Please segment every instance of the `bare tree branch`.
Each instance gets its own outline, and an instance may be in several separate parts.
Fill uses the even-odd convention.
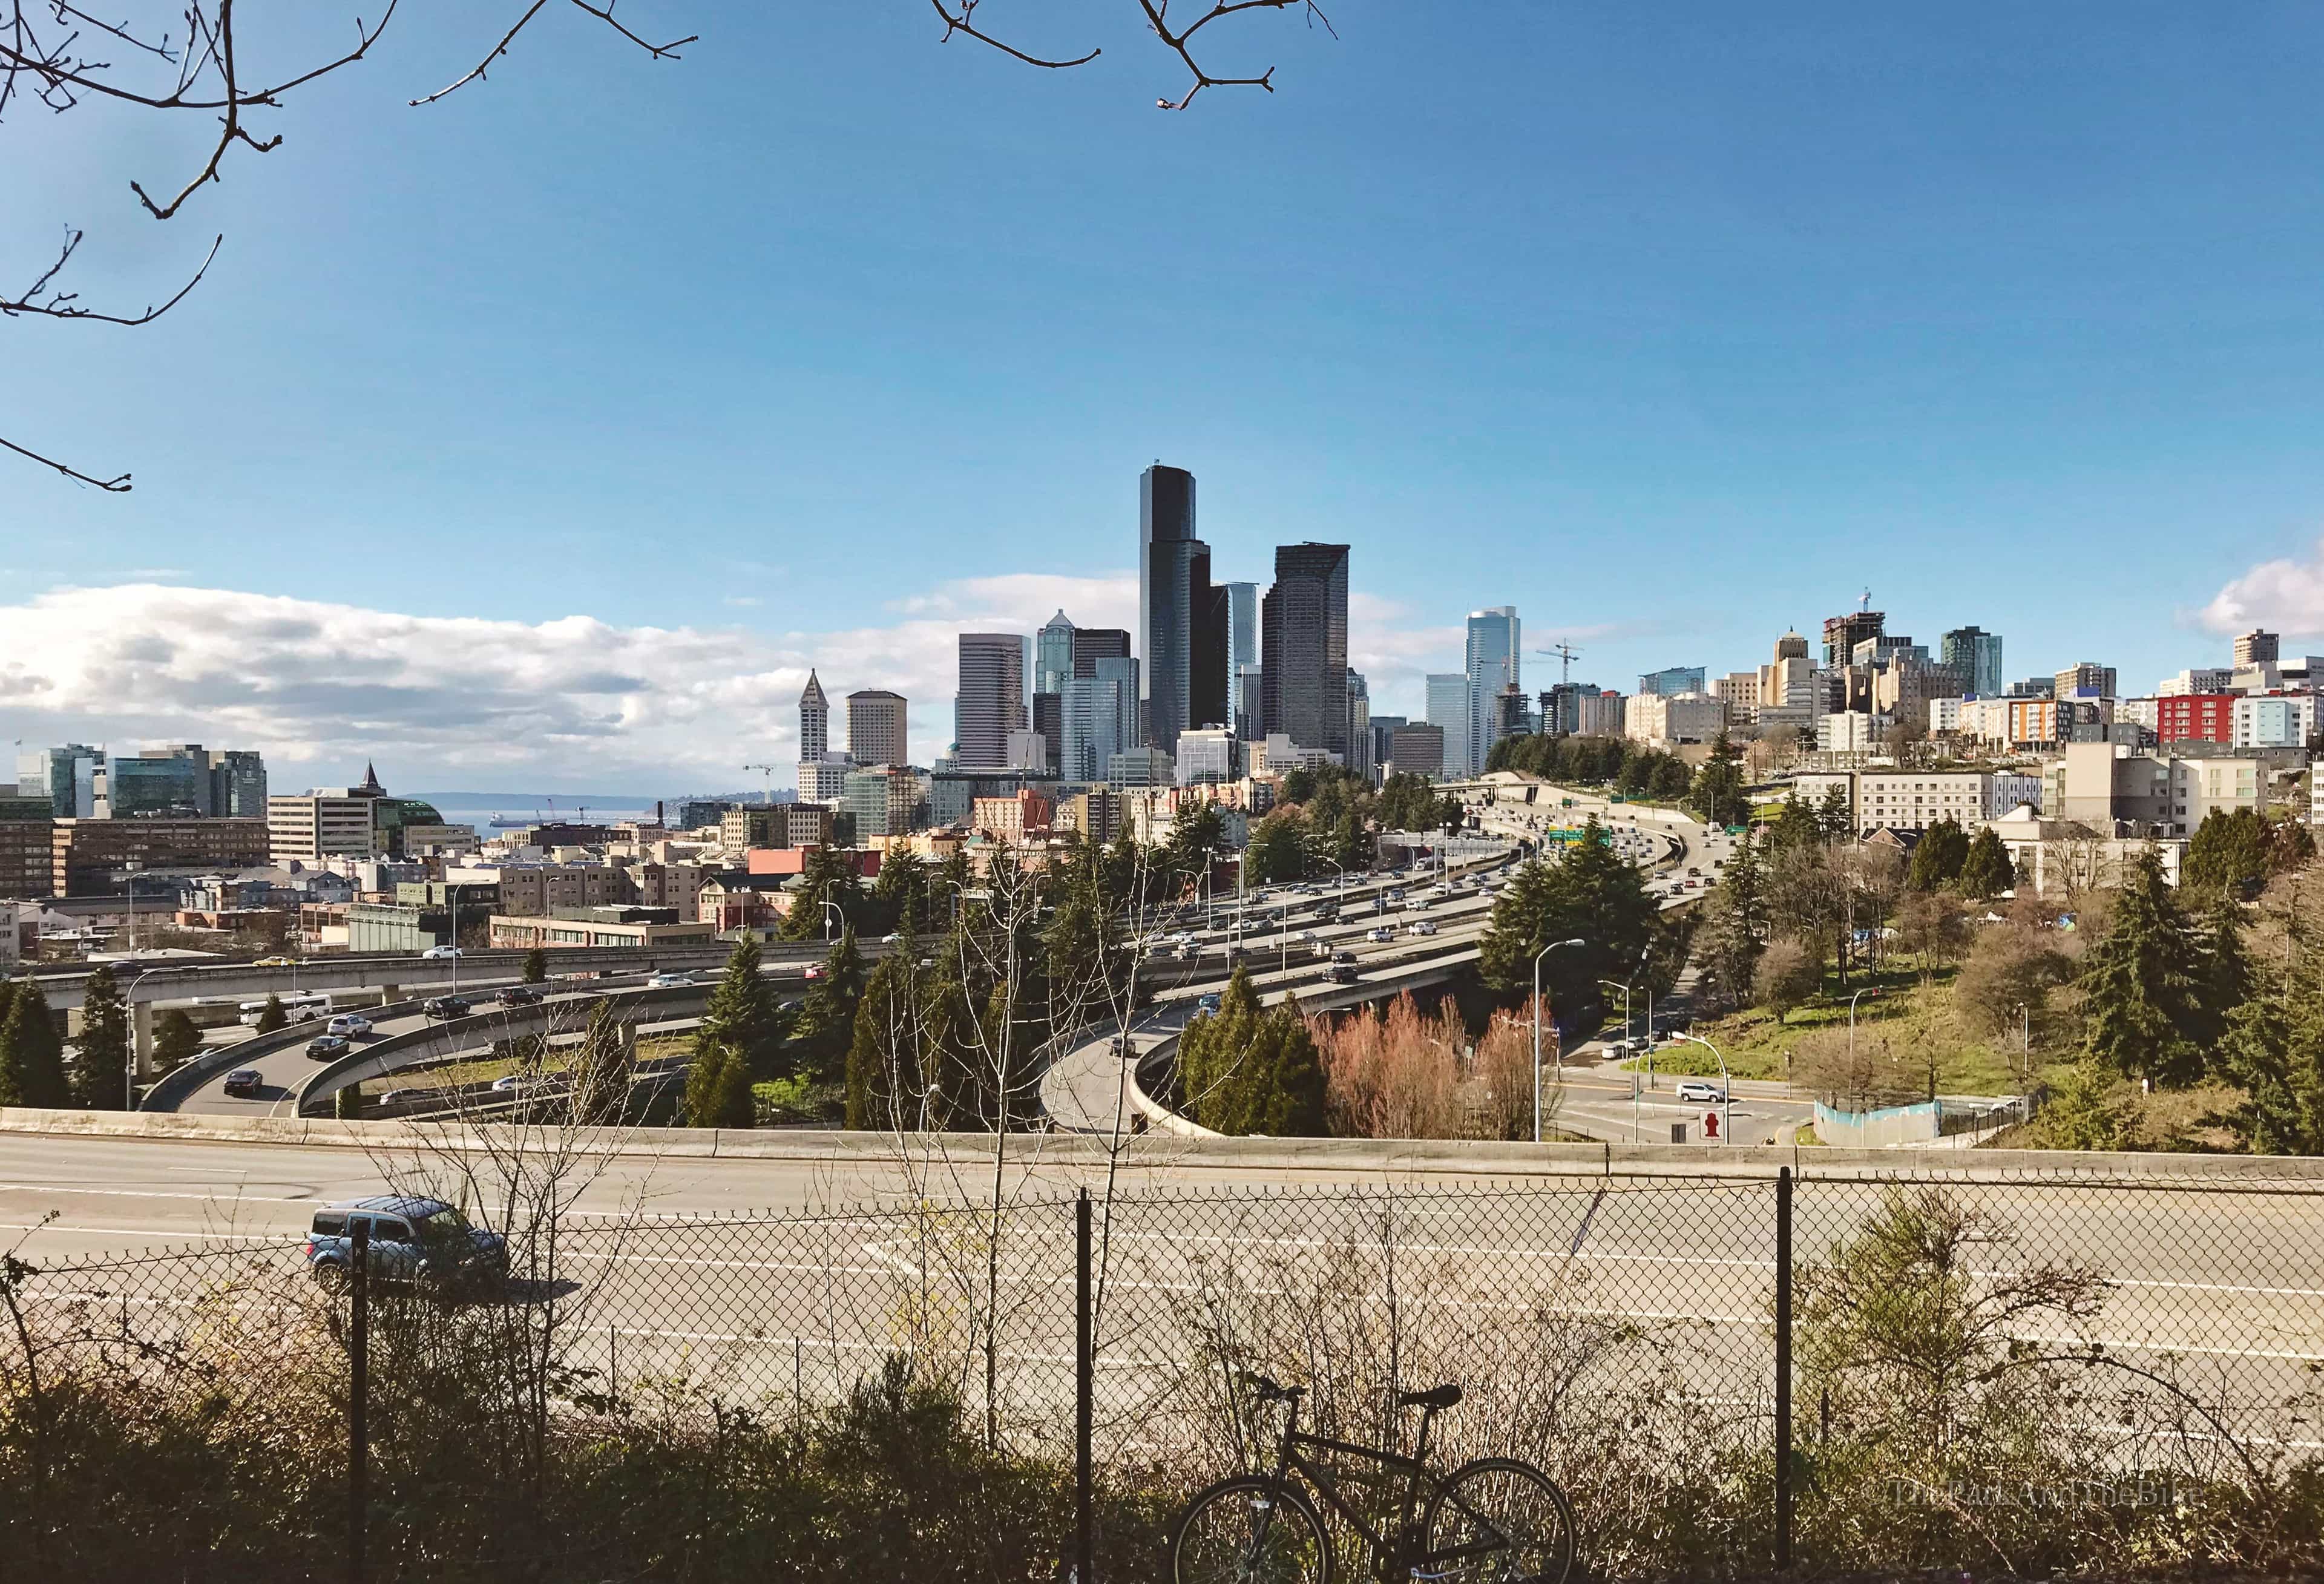
[[[41,299],[50,282],[63,270],[85,235],[76,229],[69,231],[57,260],[19,298],[0,297],[0,317],[37,316],[96,321],[134,327],[152,322],[173,309],[200,282],[223,244],[223,234],[217,235],[198,270],[169,299],[133,316],[101,312],[78,306],[78,293],[51,292],[45,300]]]
[[[958,13],[947,9],[944,0],[929,0],[932,7],[946,25],[942,41],[947,41],[957,32],[984,43],[1024,63],[1039,68],[1059,69],[1073,68],[1096,59],[1102,51],[1095,46],[1080,57],[1070,59],[1047,59],[1026,52],[977,28],[973,23],[973,14],[981,0],[958,0]]]
[[[484,79],[492,62],[506,53],[512,41],[530,23],[549,0],[533,0],[490,51],[470,71],[440,90],[408,102],[414,107],[436,103],[472,81]],[[613,18],[613,7],[618,0],[609,0],[602,7],[586,0],[569,0],[572,5],[595,17],[648,53],[652,60],[680,59],[675,52],[682,47],[698,41],[698,33],[658,45],[650,42]]]
[[[74,469],[66,465],[0,437],[0,447],[58,472],[68,479],[111,493],[128,493],[131,489],[131,475],[125,473],[111,480],[99,479]]]

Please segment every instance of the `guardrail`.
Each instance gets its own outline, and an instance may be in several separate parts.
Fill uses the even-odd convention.
[[[318,1018],[232,1045],[206,1050],[164,1074],[147,1090],[137,1108],[140,1111],[174,1111],[212,1078],[254,1059],[311,1040],[327,1018]],[[422,1002],[414,1000],[360,1008],[361,1014],[374,1020],[417,1012]]]

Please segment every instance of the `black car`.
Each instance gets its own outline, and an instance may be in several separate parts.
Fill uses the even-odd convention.
[[[542,991],[526,984],[505,987],[497,992],[496,1002],[504,1007],[517,1007],[537,1005],[543,1000]]]
[[[472,1010],[471,1003],[460,997],[447,996],[425,1000],[422,1007],[423,1016],[430,1019],[447,1020],[469,1016]]]
[[[259,1098],[263,1087],[263,1074],[257,1069],[239,1069],[229,1073],[224,1080],[223,1092],[229,1097],[246,1098]]]
[[[1342,985],[1353,985],[1359,982],[1359,974],[1356,966],[1340,963],[1331,970],[1330,977],[1332,983]]]
[[[1335,966],[1351,966],[1357,962],[1356,955],[1351,952],[1343,950],[1333,953],[1332,962]]]
[[[344,1036],[324,1035],[310,1041],[306,1047],[306,1054],[309,1059],[320,1061],[333,1060],[345,1055],[353,1048],[351,1041]]]

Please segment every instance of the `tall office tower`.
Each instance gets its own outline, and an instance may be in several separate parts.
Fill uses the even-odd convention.
[[[1469,760],[1468,735],[1470,714],[1466,672],[1454,674],[1427,674],[1425,678],[1425,723],[1441,728],[1443,753],[1440,767],[1452,767],[1455,774],[1464,774]]]
[[[1224,585],[1228,612],[1228,663],[1230,678],[1239,678],[1244,668],[1261,664],[1259,643],[1259,590],[1256,583],[1243,582]]]
[[[1032,690],[1036,693],[1062,693],[1062,683],[1074,674],[1074,640],[1077,630],[1061,608],[1036,635],[1036,653]]]
[[[1277,548],[1275,582],[1262,601],[1262,705],[1269,734],[1287,734],[1297,746],[1346,755],[1350,747],[1347,668],[1349,546],[1310,542]]]
[[[1959,677],[1965,694],[1981,698],[1999,696],[2002,689],[2002,636],[1985,632],[1980,627],[1969,626],[1944,631],[1940,638],[1939,661]]]
[[[1376,763],[1373,754],[1368,682],[1360,672],[1351,669],[1347,671],[1349,723],[1348,746],[1344,758],[1345,768],[1367,781],[1372,780]]]
[[[1157,463],[1141,474],[1139,645],[1145,742],[1171,752],[1178,732],[1193,726],[1225,723],[1231,717],[1228,696],[1229,601],[1226,591],[1211,584],[1211,548],[1195,536],[1195,480],[1189,472]]]
[[[206,756],[209,786],[210,813],[218,817],[265,819],[267,815],[268,778],[262,754],[250,751],[213,751]]]
[[[1056,692],[1036,692],[1031,700],[1031,731],[1042,739],[1047,766],[1053,770],[1061,770],[1064,761],[1063,691]],[[1072,678],[1067,677],[1063,680],[1069,685]]]
[[[821,761],[829,750],[829,705],[816,671],[811,668],[809,678],[798,701],[799,721],[799,760],[802,763]]]
[[[204,817],[212,815],[208,755],[198,744],[184,744],[148,750],[139,755],[112,755],[105,760],[101,813],[115,818],[143,817]]]
[[[1670,695],[1704,693],[1706,685],[1706,668],[1700,666],[1692,667],[1679,666],[1640,676],[1637,691],[1642,695]]]
[[[1262,741],[1265,735],[1262,665],[1253,664],[1242,668],[1236,676],[1233,715],[1237,735],[1245,741]]]
[[[908,764],[907,702],[903,695],[886,690],[861,690],[848,695],[849,756],[860,766]]]
[[[1074,631],[1071,646],[1071,677],[1093,677],[1095,662],[1102,658],[1129,658],[1132,657],[1131,639],[1128,630],[1082,628]]]
[[[1885,631],[1885,612],[1860,610],[1827,619],[1823,625],[1824,663],[1828,668],[1849,665],[1857,644],[1864,640],[1878,638]]]
[[[958,635],[958,687],[955,714],[956,759],[962,769],[1005,769],[1009,765],[1009,734],[1027,729],[1024,677],[1025,649],[1023,637],[1016,633],[974,632]]]
[[[84,744],[71,743],[54,748],[20,751],[17,771],[19,795],[26,797],[49,797],[56,818],[94,818],[98,771],[106,760],[103,750]]]
[[[1492,745],[1501,736],[1499,697],[1505,688],[1521,681],[1521,624],[1514,605],[1474,611],[1468,616],[1465,668],[1470,682],[1471,710],[1467,744],[1471,760],[1460,768],[1472,773],[1481,770]]]
[[[2094,662],[2084,661],[2056,672],[2053,678],[2054,697],[2068,698],[2079,693],[2109,698],[2117,696],[2117,674],[2115,668],[2101,666]]]
[[[2277,663],[2280,659],[2280,635],[2255,628],[2250,632],[2236,637],[2233,654],[2235,667],[2239,668],[2259,665]]]
[[[1110,759],[1136,748],[1139,663],[1126,657],[1102,657],[1093,660],[1091,676],[1068,678],[1061,700],[1062,751],[1055,765],[1065,782],[1095,783],[1107,779]]]

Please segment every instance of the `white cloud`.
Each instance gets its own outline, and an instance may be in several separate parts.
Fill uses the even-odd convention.
[[[959,632],[982,629],[1031,633],[1061,607],[1079,624],[1135,628],[1136,578],[1128,573],[1095,577],[1019,574],[954,580],[897,603],[895,622],[833,631],[769,633],[732,627],[621,627],[580,614],[543,622],[412,615],[344,603],[142,582],[101,588],[60,588],[0,610],[0,738],[119,745],[193,741],[264,752],[280,788],[337,781],[375,758],[391,786],[574,787],[648,793],[752,785],[745,762],[787,765],[797,757],[797,699],[812,664],[835,704],[834,737],[844,741],[844,694],[862,687],[894,688],[910,699],[913,754],[926,763],[949,742]],[[1351,662],[1366,672],[1383,714],[1418,692],[1422,673],[1459,665],[1460,629],[1397,627],[1391,603],[1351,597]]]
[[[2324,539],[2319,539],[2305,562],[2286,557],[2260,563],[2226,585],[2196,615],[2201,628],[2213,633],[2236,634],[2259,626],[2300,638],[2324,636]]]

